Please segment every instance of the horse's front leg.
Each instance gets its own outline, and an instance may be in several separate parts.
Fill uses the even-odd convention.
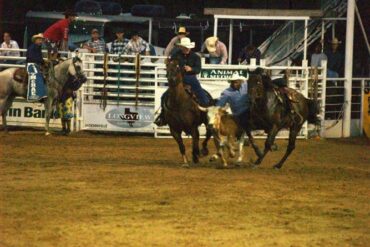
[[[277,164],[273,166],[276,169],[280,169],[283,165],[286,160],[295,148],[295,144],[297,136],[299,132],[302,127],[302,125],[298,126],[292,126],[290,129],[289,137],[289,141],[286,152],[283,157]]]
[[[263,155],[259,148],[256,144],[250,130],[249,130],[247,131],[246,132],[246,133],[250,142],[250,143],[252,146],[255,152],[255,153],[258,157],[259,158],[263,156]]]
[[[198,127],[193,127],[192,131],[191,129],[192,143],[192,159],[195,164],[199,162],[199,157],[200,153],[199,148],[199,132]]]
[[[9,96],[10,97],[5,97],[5,98],[0,100],[0,110],[2,118],[3,130],[7,133],[8,131],[7,122],[6,120],[7,112],[10,107],[12,103],[14,98],[12,98]]]
[[[181,131],[175,130],[171,128],[170,129],[171,135],[173,136],[179,147],[179,149],[183,159],[183,163],[182,166],[187,168],[189,167],[188,160],[186,156],[185,148],[181,135]]]
[[[52,108],[54,100],[49,96],[45,102],[44,104],[45,108],[45,112],[46,118],[45,125],[45,129],[46,133],[45,134],[46,136],[50,135],[49,128],[49,124],[52,112]]]
[[[275,138],[279,130],[278,129],[276,125],[273,125],[272,129],[269,131],[268,136],[265,142],[265,146],[264,151],[261,157],[259,157],[255,163],[255,165],[259,165],[262,161],[267,153],[272,150],[271,149],[271,148],[275,140]]]

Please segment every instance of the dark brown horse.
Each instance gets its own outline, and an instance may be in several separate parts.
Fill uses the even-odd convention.
[[[286,152],[280,161],[273,168],[280,169],[288,157],[295,148],[295,144],[296,138],[304,123],[307,119],[311,123],[315,123],[317,119],[318,109],[314,101],[306,98],[298,92],[295,92],[295,102],[290,102],[284,97],[279,97],[277,92],[269,76],[265,75],[262,73],[250,74],[248,81],[248,91],[250,99],[250,126],[248,126],[247,133],[251,141],[251,143],[258,157],[254,165],[259,165],[262,161],[268,151],[270,151],[278,132],[282,129],[289,129],[289,142]],[[256,129],[262,129],[268,134],[265,144],[264,152],[262,154],[259,150],[249,132]]]
[[[165,98],[163,104],[164,117],[170,128],[171,135],[172,135],[178,144],[183,160],[183,166],[188,168],[188,160],[186,156],[184,144],[182,138],[182,132],[184,132],[192,137],[192,159],[194,163],[198,163],[200,154],[199,147],[199,132],[198,127],[203,123],[208,126],[206,113],[202,112],[198,109],[198,105],[189,93],[185,91],[183,80],[182,68],[180,68],[177,60],[168,60],[166,65],[167,67],[167,77],[169,86],[168,93],[168,97]],[[202,144],[202,154],[207,156],[208,152],[207,143],[211,136],[211,131],[207,126],[206,138]]]

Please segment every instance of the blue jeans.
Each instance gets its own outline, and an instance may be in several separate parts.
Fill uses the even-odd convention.
[[[249,113],[249,109],[245,111],[238,115],[235,115],[235,116],[237,119],[239,124],[244,130],[248,129],[247,126],[248,128]]]
[[[196,76],[197,75],[185,75],[184,78],[184,83],[191,86],[192,90],[195,94],[196,95],[199,102],[202,106],[206,106],[209,104],[209,100],[205,92],[202,88],[199,81]]]
[[[327,70],[327,77],[330,78],[338,78],[339,76],[338,72],[328,69]]]
[[[221,57],[209,57],[209,63],[212,64],[220,64],[221,62]]]
[[[198,80],[195,75],[185,75],[184,78],[184,83],[191,86],[193,92],[195,93],[200,105],[205,106],[206,106],[209,104],[209,100],[205,92],[200,85],[199,81]],[[164,100],[168,93],[168,90],[164,92],[161,97],[161,106],[163,106]]]

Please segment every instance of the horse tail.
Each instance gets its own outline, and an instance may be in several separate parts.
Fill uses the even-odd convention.
[[[316,124],[319,120],[318,117],[318,113],[319,115],[320,111],[319,105],[317,101],[312,99],[307,99],[308,107],[308,116],[307,121],[312,124]]]

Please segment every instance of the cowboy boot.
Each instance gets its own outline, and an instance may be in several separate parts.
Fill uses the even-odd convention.
[[[158,115],[154,121],[154,125],[155,124],[159,127],[161,127],[167,125],[167,122],[165,120],[163,111],[161,111],[159,115]]]

